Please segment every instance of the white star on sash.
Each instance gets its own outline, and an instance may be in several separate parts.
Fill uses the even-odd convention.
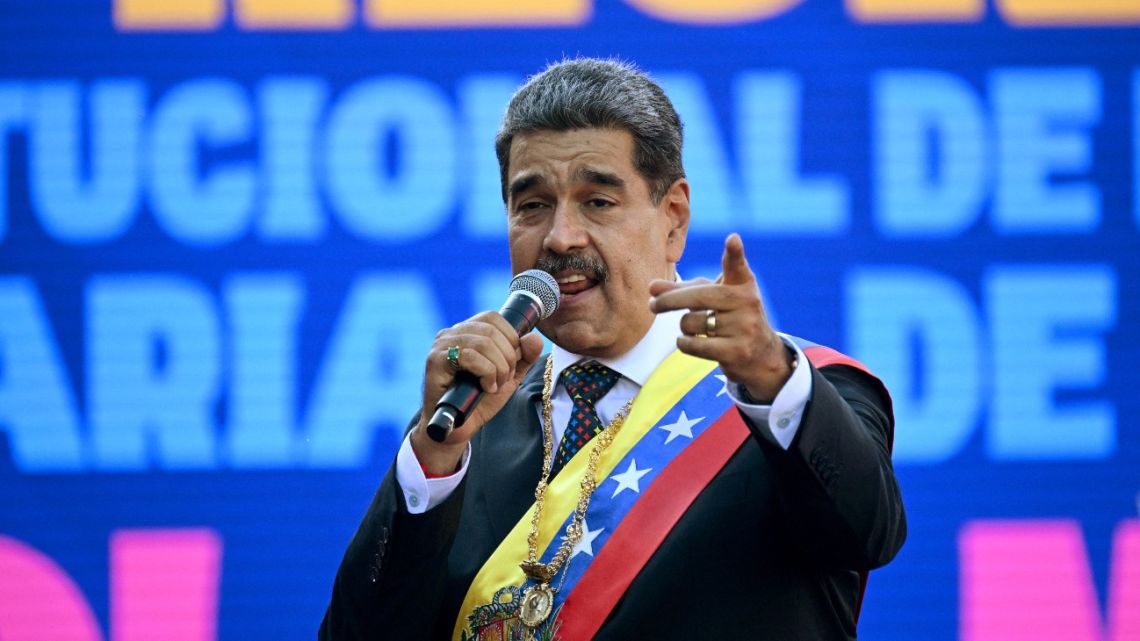
[[[611,498],[615,497],[622,491],[627,489],[632,490],[636,493],[640,493],[639,481],[645,475],[653,469],[651,468],[638,469],[636,465],[636,461],[634,458],[624,473],[611,475],[610,479],[617,482],[618,486],[614,491]]]
[[[727,388],[728,384],[727,377],[726,375],[715,375],[715,378],[722,382],[723,384],[722,388],[717,392],[716,396],[718,397],[727,393],[728,392]]]
[[[669,436],[665,439],[665,444],[667,444],[679,436],[683,436],[690,439],[693,439],[692,427],[697,423],[705,419],[702,417],[690,419],[682,409],[680,416],[676,422],[666,425],[659,426],[659,429],[669,432]]]
[[[580,540],[573,548],[570,558],[574,558],[580,553],[585,553],[593,557],[592,542],[603,532],[605,528],[599,528],[595,530],[590,530],[587,523],[583,517],[582,527],[583,529],[583,534]],[[565,535],[561,538],[565,539]]]

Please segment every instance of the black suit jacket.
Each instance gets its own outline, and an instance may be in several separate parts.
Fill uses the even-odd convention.
[[[860,574],[891,561],[905,539],[905,514],[888,452],[892,426],[888,403],[878,383],[862,372],[844,365],[812,370],[813,392],[792,445],[785,451],[774,441],[766,425],[749,426],[753,434],[698,497],[638,575],[597,634],[595,639],[744,639],[807,640],[853,639],[861,595]],[[319,634],[319,640],[449,639],[470,580],[533,501],[533,492],[541,472],[541,431],[538,419],[542,363],[533,367],[512,400],[472,439],[472,454],[465,480],[447,501],[420,515],[408,514],[391,466],[342,560]]]

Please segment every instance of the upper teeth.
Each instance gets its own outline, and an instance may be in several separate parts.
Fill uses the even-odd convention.
[[[559,284],[567,284],[581,281],[586,280],[586,277],[580,274],[572,275],[556,279]]]

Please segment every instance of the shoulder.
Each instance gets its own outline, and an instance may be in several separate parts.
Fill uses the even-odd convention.
[[[792,342],[804,353],[813,369],[823,378],[835,387],[844,398],[877,407],[893,422],[893,409],[890,393],[883,381],[876,376],[870,368],[858,360],[835,349],[797,336],[782,334],[784,338]]]

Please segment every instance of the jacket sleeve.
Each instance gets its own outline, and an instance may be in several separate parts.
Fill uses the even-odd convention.
[[[466,482],[462,483],[446,501],[422,514],[412,516],[406,510],[393,465],[387,473],[346,551],[335,578],[331,599],[318,633],[319,641],[343,641],[395,639],[404,640],[427,639],[435,625],[442,599],[448,553],[455,539]]]
[[[864,571],[887,564],[896,555],[906,538],[906,518],[900,491],[893,469],[890,452],[893,427],[889,398],[879,382],[856,368],[840,365],[812,370],[812,394],[791,447],[784,451],[774,440],[766,426],[757,426],[746,421],[769,463],[778,473],[780,508],[789,529],[810,555],[829,567]]]

